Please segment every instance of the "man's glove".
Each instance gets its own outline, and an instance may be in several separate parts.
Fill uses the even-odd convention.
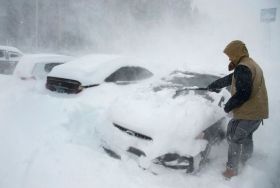
[[[211,84],[207,86],[207,91],[209,91],[218,93],[222,90],[219,88],[218,88],[217,84],[215,82],[211,83]]]

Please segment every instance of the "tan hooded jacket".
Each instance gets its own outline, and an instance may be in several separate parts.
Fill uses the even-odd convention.
[[[253,87],[252,92],[248,100],[243,104],[239,107],[233,110],[234,117],[235,119],[256,120],[268,119],[268,99],[266,87],[264,78],[262,70],[259,66],[254,60],[249,57],[249,54],[245,45],[242,41],[236,40],[228,44],[224,50],[224,52],[232,61],[229,66],[229,70],[231,68],[233,69],[239,65],[247,66],[250,70],[252,74]],[[233,73],[231,92],[233,96],[236,92],[236,81]]]

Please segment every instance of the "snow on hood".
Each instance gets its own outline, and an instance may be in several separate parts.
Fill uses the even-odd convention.
[[[32,71],[33,71],[36,64],[56,63],[64,63],[74,59],[76,57],[60,55],[52,54],[27,54],[29,55],[24,55],[18,63],[15,69],[14,74],[19,76],[22,77],[32,77]]]
[[[90,55],[84,56],[74,60],[66,64],[60,66],[54,67],[52,71],[49,74],[49,76],[75,80],[79,81],[83,85],[99,84],[103,82],[105,78],[109,76],[112,73],[119,68],[123,66],[140,66],[146,68],[150,70],[145,62],[133,57],[121,56],[114,55],[96,54],[92,54]]]
[[[202,140],[195,140],[196,136],[208,127],[212,125],[220,119],[225,116],[223,109],[218,106],[216,101],[212,102],[200,96],[191,93],[186,96],[177,97],[176,99],[172,99],[172,96],[176,93],[170,89],[157,92],[139,92],[134,95],[127,96],[120,98],[111,106],[110,111],[112,122],[126,128],[153,138],[153,143],[150,148],[146,148],[145,152],[152,157],[156,157],[169,152],[176,152],[181,154],[194,156],[206,147],[206,141]],[[222,92],[218,94],[211,93],[216,100],[221,98]]]

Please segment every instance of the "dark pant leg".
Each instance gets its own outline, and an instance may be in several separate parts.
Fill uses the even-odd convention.
[[[246,159],[247,159],[251,158],[253,151],[253,134],[258,128],[260,124],[261,123],[256,122],[253,126],[253,130],[249,133],[247,137],[242,143],[242,147],[241,158]]]
[[[249,120],[231,119],[228,125],[227,132],[227,138],[229,145],[228,154],[228,158],[227,167],[238,171],[238,167],[241,155],[242,149],[243,147],[243,154],[246,155],[251,155],[253,151],[253,144],[252,137],[253,133],[259,126],[261,121],[258,120],[256,121]]]
[[[241,144],[234,142],[232,138],[233,138],[235,132],[238,125],[239,120],[231,119],[229,123],[228,122],[227,133],[227,139],[229,144],[228,153],[228,158],[227,167],[232,169],[237,170],[238,169],[238,165],[235,165],[239,163],[238,160],[240,159],[241,151]]]

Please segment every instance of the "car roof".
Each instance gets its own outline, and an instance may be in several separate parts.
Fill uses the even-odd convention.
[[[19,53],[23,55],[23,53],[21,51],[14,47],[10,46],[0,46],[0,50],[10,51]]]
[[[145,62],[141,60],[134,57],[128,56],[111,55],[103,54],[92,54],[90,55],[84,56],[76,59],[66,64],[60,66],[54,67],[52,71],[49,74],[49,76],[63,78],[67,79],[76,80],[80,82],[84,85],[93,84],[98,84],[104,81],[104,79],[116,70],[124,66],[138,66],[149,69],[145,64]]]
[[[25,54],[20,61],[26,63],[34,64],[35,63],[55,62],[63,62],[70,61],[76,58],[72,56],[61,55],[55,54]]]
[[[64,63],[72,60],[76,57],[70,56],[61,55],[53,54],[27,54],[22,57],[18,63],[15,69],[14,74],[16,74],[19,76],[24,77],[28,77],[32,76],[32,72],[36,64],[55,63]]]
[[[109,64],[117,64],[118,61],[115,61],[122,59],[122,60],[126,59],[126,60],[130,59],[131,60],[137,61],[139,62],[140,60],[133,57],[127,56],[112,55],[100,54],[93,54],[85,56],[76,59],[70,62],[66,65],[65,64],[63,68],[69,68],[85,72],[90,72],[99,68],[105,66]],[[127,63],[122,63],[125,64],[134,64],[131,62]]]

